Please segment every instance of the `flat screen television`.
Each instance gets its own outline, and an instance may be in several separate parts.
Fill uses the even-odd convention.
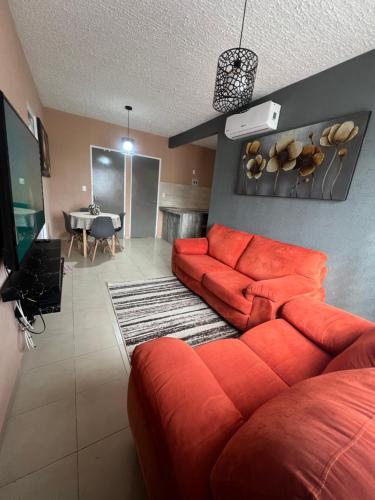
[[[43,193],[39,147],[38,141],[0,90],[0,198],[1,252],[5,265],[12,270],[18,270],[27,255],[32,243],[38,236],[45,222]]]

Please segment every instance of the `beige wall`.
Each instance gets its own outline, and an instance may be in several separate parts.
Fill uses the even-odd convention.
[[[11,102],[23,119],[27,119],[27,103],[29,103],[35,114],[42,118],[43,114],[42,106],[20,43],[15,28],[6,0],[0,0],[0,88]],[[0,429],[3,423],[20,364],[22,351],[22,342],[13,313],[13,304],[0,302],[0,334],[1,338],[0,345]],[[0,262],[0,287],[6,277],[4,268]],[[45,184],[46,196],[46,202],[48,205],[48,180]]]
[[[120,150],[121,137],[126,136],[126,129],[120,126],[47,108],[44,110],[45,124],[49,136],[52,172],[52,176],[50,180],[50,211],[52,235],[57,237],[65,233],[61,211],[70,211],[89,204],[91,200],[91,180],[90,145]],[[155,157],[161,159],[161,182],[190,185],[193,176],[192,169],[196,170],[194,177],[199,178],[199,187],[211,188],[215,152],[199,146],[189,145],[174,149],[168,149],[168,138],[135,130],[131,130],[131,135],[135,139],[138,154]],[[126,183],[127,187],[126,204],[126,212],[130,214],[130,197],[131,177],[130,160],[128,157]],[[82,185],[87,185],[87,192],[82,192]],[[130,225],[126,219],[126,229]]]
[[[89,204],[91,191],[84,193],[80,190],[82,185],[91,186],[90,169],[90,144],[119,150],[120,139],[126,132],[123,127],[43,108],[21,45],[17,35],[14,23],[6,0],[0,0],[0,88],[21,116],[26,121],[28,103],[36,115],[42,118],[49,135],[52,163],[52,175],[50,179],[43,178],[47,226],[51,235],[60,235],[63,231],[61,210],[69,210]],[[137,143],[139,154],[160,157],[162,161],[161,181],[189,185],[191,181],[193,167],[196,171],[201,187],[210,187],[212,178],[214,155],[212,151],[196,146],[186,146],[173,150],[168,149],[166,138],[137,131],[131,131]],[[21,361],[23,343],[14,318],[12,304],[0,302],[0,430],[4,420]],[[5,270],[0,260],[0,287],[5,278]],[[127,172],[127,184],[130,188],[130,168]]]

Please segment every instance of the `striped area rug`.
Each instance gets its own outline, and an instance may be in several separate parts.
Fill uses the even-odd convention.
[[[202,300],[185,286],[176,277],[163,277],[149,280],[115,283],[109,283],[108,287],[114,309],[127,352],[130,359],[136,346],[150,340],[165,336],[179,338],[194,346],[218,339],[237,336],[239,332],[219,316]]]

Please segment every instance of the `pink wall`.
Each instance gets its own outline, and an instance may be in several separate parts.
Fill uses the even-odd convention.
[[[117,150],[121,150],[121,139],[126,133],[126,129],[120,126],[47,108],[44,111],[45,123],[49,138],[52,172],[50,182],[50,212],[52,236],[58,237],[64,234],[64,227],[61,211],[71,211],[87,205],[91,202],[91,178],[90,149],[91,145]],[[131,130],[131,135],[135,139],[138,154],[155,157],[161,159],[161,181],[182,184],[191,185],[192,172],[195,168],[200,187],[211,187],[213,172],[215,152],[206,148],[194,145],[188,145],[173,149],[168,149],[168,138],[135,130]],[[130,162],[128,158],[126,181],[127,190],[126,199],[127,203],[126,212],[130,213]],[[87,185],[87,192],[82,192],[82,185]]]
[[[42,118],[49,135],[53,176],[49,179],[43,178],[47,225],[51,235],[57,236],[63,233],[61,210],[69,210],[87,205],[90,200],[90,144],[115,149],[120,149],[120,138],[125,135],[126,130],[122,127],[49,109],[43,109],[35,84],[18,37],[12,17],[6,0],[0,0],[0,88],[11,102],[23,119],[27,120],[27,103],[36,115]],[[201,186],[211,187],[214,158],[214,152],[201,147],[188,145],[174,150],[168,149],[167,138],[138,131],[131,131],[138,145],[138,153],[161,158],[162,162],[161,181],[190,184],[192,175],[192,168],[196,169]],[[0,302],[0,430],[3,423],[16,379],[22,356],[22,343],[13,314],[13,304]],[[0,260],[0,287],[5,278],[5,270]],[[83,193],[80,187],[84,184],[88,186],[88,193]]]
[[[27,117],[27,103],[29,103],[35,114],[42,118],[43,111],[33,79],[16,32],[14,23],[6,0],[0,0],[0,59],[1,63],[0,80],[0,88],[25,121]],[[19,334],[13,312],[13,304],[0,302],[0,333],[1,337],[0,348],[0,429],[3,424],[7,409],[19,368],[22,355],[22,340]],[[5,270],[0,261],[0,287],[5,278]],[[48,205],[48,183],[45,182],[46,200]]]

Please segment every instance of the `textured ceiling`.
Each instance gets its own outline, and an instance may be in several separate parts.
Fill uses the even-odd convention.
[[[134,105],[131,127],[167,136],[176,134],[217,115],[211,107],[217,60],[219,53],[238,44],[243,4],[242,0],[9,0],[10,5],[22,43],[44,105],[66,111],[115,123],[125,123],[126,115],[122,107],[126,104]],[[249,4],[244,33],[244,45],[258,53],[259,63],[254,98],[260,97],[373,48],[375,37],[375,1],[370,0],[253,0]]]

